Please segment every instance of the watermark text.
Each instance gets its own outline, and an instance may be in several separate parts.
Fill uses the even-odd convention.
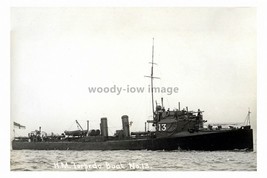
[[[149,84],[147,88],[145,87],[136,87],[128,85],[125,87],[118,86],[116,85],[112,85],[114,86],[106,87],[88,87],[88,90],[90,94],[98,93],[102,94],[109,93],[119,95],[123,93],[142,93],[146,92],[151,93],[153,89],[154,94],[155,93],[160,93],[164,94],[171,95],[175,93],[178,93],[179,89],[178,87],[155,87],[151,88],[151,87]]]

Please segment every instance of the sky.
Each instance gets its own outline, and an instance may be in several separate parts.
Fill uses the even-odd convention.
[[[151,95],[146,91],[151,81],[143,76],[150,75],[150,65],[152,54],[152,40],[154,37],[154,60],[157,64],[154,68],[154,76],[161,77],[153,82],[156,87],[179,87],[178,92],[170,94],[164,93],[156,93],[154,98],[159,103],[162,96],[164,100],[164,107],[172,109],[177,108],[179,101],[182,109],[188,106],[189,110],[203,109],[204,119],[211,123],[243,123],[250,107],[252,128],[256,129],[257,112],[257,57],[256,8],[120,8],[40,8],[12,7],[11,12],[11,120],[26,126],[25,130],[16,129],[16,135],[26,135],[40,126],[48,133],[61,133],[65,130],[76,130],[75,120],[79,121],[82,126],[86,129],[86,120],[90,120],[90,129],[99,129],[100,117],[108,117],[109,135],[122,128],[121,116],[126,114],[132,122],[131,131],[139,131],[144,130],[144,122],[152,118]],[[87,87],[134,87],[144,87],[146,92],[140,93],[90,93]]]

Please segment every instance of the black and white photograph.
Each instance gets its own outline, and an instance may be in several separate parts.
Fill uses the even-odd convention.
[[[266,2],[262,0],[234,0],[230,1],[198,0],[168,0],[164,1],[142,0],[129,1],[125,0],[10,0],[2,0],[0,7],[0,78],[1,82],[0,111],[1,124],[0,135],[1,146],[0,153],[0,177],[67,177],[117,177],[206,177],[261,177],[266,174],[266,100],[266,49],[267,43]]]
[[[10,111],[10,134],[11,140],[10,171],[257,171],[257,22],[256,17],[257,9],[253,7],[11,7],[10,12],[10,67],[11,98]]]

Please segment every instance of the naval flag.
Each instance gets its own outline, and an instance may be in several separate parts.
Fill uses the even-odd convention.
[[[14,122],[13,121],[14,126],[19,128],[20,129],[26,129],[26,127],[18,123]]]

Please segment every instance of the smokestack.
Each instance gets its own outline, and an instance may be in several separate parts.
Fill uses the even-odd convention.
[[[89,136],[89,120],[87,120],[87,132],[86,136]]]
[[[41,133],[41,125],[39,128],[39,132]]]
[[[161,101],[162,109],[164,107],[163,104],[163,98],[162,96]]]
[[[125,137],[129,137],[130,136],[129,123],[128,116],[126,115],[124,115],[120,118],[122,118],[122,124],[124,135]]]
[[[180,112],[180,102],[178,102],[178,109]]]
[[[105,118],[101,118],[100,131],[101,129],[101,136],[108,137],[108,129],[107,118],[103,117]]]

